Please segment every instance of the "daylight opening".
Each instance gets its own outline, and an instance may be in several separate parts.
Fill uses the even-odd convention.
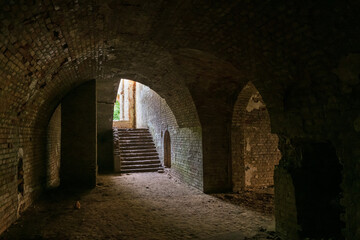
[[[114,105],[113,124],[114,127],[123,128],[135,128],[135,98],[136,84],[134,81],[123,79],[121,79],[119,85],[115,103]]]
[[[113,119],[114,159],[114,163],[115,171],[123,173],[164,171],[164,167],[171,167],[171,146],[169,126],[175,126],[176,122],[175,118],[165,100],[148,87],[137,82],[125,79],[121,79],[114,106]]]

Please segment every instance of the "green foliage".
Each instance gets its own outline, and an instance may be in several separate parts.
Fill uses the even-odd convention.
[[[119,101],[116,101],[114,105],[114,110],[113,121],[119,121],[120,119],[120,105]]]

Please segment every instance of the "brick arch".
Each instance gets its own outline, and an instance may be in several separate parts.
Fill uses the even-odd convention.
[[[169,105],[178,121],[179,126],[200,126],[199,119],[192,95],[184,82],[184,76],[178,73],[179,69],[175,67],[171,56],[162,49],[154,45],[146,45],[146,47],[136,49],[131,49],[134,43],[124,47],[129,50],[127,59],[131,59],[134,63],[128,62],[122,62],[124,49],[122,48],[115,50],[119,56],[111,52],[112,60],[108,60],[103,66],[91,69],[94,59],[89,59],[94,53],[85,52],[80,54],[82,60],[71,61],[67,61],[56,69],[52,71],[47,71],[45,78],[52,78],[50,82],[45,82],[45,87],[37,89],[26,104],[16,104],[20,107],[18,111],[24,112],[25,117],[32,120],[24,122],[29,125],[40,126],[47,123],[52,113],[63,97],[73,89],[85,82],[93,79],[97,80],[97,85],[107,90],[98,94],[99,98],[105,97],[106,101],[115,101],[117,86],[119,79],[124,78],[136,81],[148,86],[164,98]],[[157,49],[155,53],[146,49]],[[90,66],[89,72],[84,70]],[[116,58],[122,60],[117,62]],[[153,62],[157,62],[155,67]],[[78,70],[83,68],[83,72]],[[39,111],[34,111],[34,109],[39,109]]]
[[[165,79],[157,79],[154,81],[140,72],[134,72],[130,70],[117,73],[113,73],[112,81],[101,82],[102,87],[98,91],[98,110],[102,108],[98,117],[98,158],[99,170],[113,170],[112,129],[112,125],[106,120],[112,118],[113,114],[113,109],[112,105],[115,101],[118,83],[121,78],[135,81],[139,83],[143,84],[159,95],[158,101],[162,101],[162,111],[167,113],[171,112],[171,119],[174,119],[175,125],[171,120],[172,126],[172,131],[177,133],[174,142],[175,148],[174,153],[178,154],[178,159],[186,161],[182,164],[187,166],[188,162],[203,160],[197,158],[202,155],[201,148],[195,146],[201,146],[201,135],[199,135],[201,128],[196,108],[189,91],[181,82],[181,76],[178,76],[175,71],[166,70],[166,74],[159,74]],[[201,169],[194,174],[193,178],[199,178]],[[152,132],[154,140],[157,140],[159,133]],[[201,186],[196,179],[195,183],[190,183],[200,188]],[[191,144],[182,141],[182,138],[190,140]],[[156,144],[159,152],[163,144]],[[181,169],[183,171],[193,175],[192,170],[188,171]],[[192,178],[186,178],[185,181],[192,182]],[[193,154],[194,158],[189,157],[189,153]],[[184,178],[180,173],[178,178]],[[182,149],[189,152],[184,154]],[[157,131],[159,128],[149,130]],[[185,131],[189,132],[183,137]],[[177,161],[178,165],[182,162]],[[103,103],[107,101],[107,105]],[[160,158],[163,156],[160,153]]]
[[[149,62],[144,62],[135,67],[127,69],[126,71],[118,71],[121,66],[116,62],[111,62],[105,67],[103,76],[98,77],[98,85],[101,85],[101,89],[98,89],[98,103],[106,101],[113,102],[115,101],[117,87],[120,78],[128,78],[147,85],[163,97],[174,114],[179,128],[196,128],[201,129],[194,103],[187,87],[182,83],[181,78],[172,67],[169,59],[163,60],[164,64],[159,65],[162,67],[158,71],[154,68],[149,68],[153,60],[149,55]],[[71,62],[67,68],[58,72],[55,79],[56,81],[50,83],[47,87],[48,92],[51,98],[43,101],[35,115],[35,126],[40,129],[49,121],[51,114],[64,97],[74,89],[92,77],[87,74],[81,75],[79,80],[68,78],[69,84],[65,85],[57,85],[55,84],[63,81],[65,76],[69,76],[66,71],[72,68],[70,66],[76,63]],[[103,118],[110,119],[113,113],[111,109]],[[78,64],[81,66],[91,62],[86,60]],[[36,99],[41,99],[42,95],[38,94]],[[195,141],[201,141],[201,137],[193,140]],[[196,150],[201,156],[201,149]],[[114,65],[118,66],[118,68],[111,67]],[[105,92],[100,90],[105,88]],[[201,142],[197,144],[201,146]],[[158,76],[157,75],[161,76],[161,80]],[[98,127],[98,134],[100,132]],[[76,65],[72,67],[76,68]],[[101,79],[103,77],[107,79]]]
[[[150,88],[158,94],[163,98],[169,106],[173,113],[179,126],[181,127],[200,126],[200,124],[196,108],[189,90],[184,84],[181,84],[181,80],[177,83],[177,79],[181,79],[181,76],[169,71],[169,73],[163,76],[168,82],[158,82],[154,81],[148,77],[138,73],[124,73],[116,74],[116,77],[114,81],[118,83],[121,78],[130,80],[138,82]],[[110,82],[106,83],[108,88],[112,88],[113,81],[108,81]],[[115,93],[113,98],[114,100],[116,96],[116,91]]]
[[[278,143],[278,138],[275,134],[271,134],[270,118],[263,100],[259,92],[250,81],[242,90],[239,94],[235,104],[232,119],[231,135],[232,143],[232,177],[233,191],[254,190],[273,188],[274,182],[273,183],[274,166],[278,164],[281,156],[280,152],[277,147]]]
[[[161,56],[159,47],[154,53],[142,49],[131,51],[126,58],[131,59],[135,62],[139,59],[143,59],[146,52],[148,61],[139,60],[140,64],[132,67],[128,66],[129,62],[110,62],[99,67],[99,59],[95,57],[105,52],[100,49],[90,52],[88,47],[83,52],[79,52],[77,57],[69,59],[62,55],[52,58],[46,63],[40,63],[40,68],[50,66],[43,73],[31,72],[27,70],[11,73],[10,69],[5,69],[2,74],[10,74],[10,80],[4,85],[5,89],[13,81],[17,91],[22,94],[18,98],[9,90],[4,91],[1,98],[8,100],[2,102],[1,110],[2,115],[1,124],[8,127],[9,134],[16,143],[9,153],[16,154],[21,148],[25,153],[24,166],[28,169],[27,176],[34,176],[34,179],[42,179],[46,171],[44,161],[46,157],[46,126],[56,108],[63,98],[75,88],[88,81],[94,79],[104,80],[109,88],[113,88],[113,81],[122,77],[129,78],[143,83],[149,86],[165,98],[176,116],[180,127],[201,129],[195,107],[188,89],[182,82],[181,76],[177,74],[168,57]],[[41,183],[35,181],[31,184],[28,180],[25,184],[26,188],[40,189]],[[156,70],[153,65],[154,61],[160,64],[162,70]],[[39,167],[35,169],[28,166],[37,164]],[[196,133],[198,137],[201,141],[201,133]],[[195,183],[201,185],[201,178]],[[25,197],[31,193],[25,192]],[[29,86],[34,87],[32,92]],[[33,148],[32,144],[38,146]],[[114,65],[118,66],[115,70]]]

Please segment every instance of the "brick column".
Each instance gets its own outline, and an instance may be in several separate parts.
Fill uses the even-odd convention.
[[[230,131],[231,127],[229,117],[229,113],[224,105],[212,101],[211,107],[204,107],[200,108],[199,115],[202,122],[203,157],[203,189],[205,193],[224,192],[231,191],[231,159],[230,142],[231,144]]]
[[[114,169],[113,144],[113,135],[112,124],[113,124],[112,120],[114,105],[113,103],[107,103],[103,102],[101,103],[97,103],[98,110],[97,115],[97,129],[98,135],[97,133],[98,147],[98,161],[99,171],[113,171]]]
[[[96,84],[95,80],[91,80],[76,88],[65,97],[62,102],[62,115],[61,152],[61,185],[85,187],[96,187],[96,182],[97,148],[97,135],[96,100]]]
[[[230,164],[229,166],[231,155],[230,157],[229,130],[225,127],[222,125],[217,126],[203,126],[202,130],[203,136],[203,187],[205,193],[220,192],[224,192],[231,191],[230,170]]]

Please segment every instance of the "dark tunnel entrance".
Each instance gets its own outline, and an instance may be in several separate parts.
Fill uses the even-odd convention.
[[[341,230],[345,224],[340,220],[340,216],[343,211],[340,202],[342,194],[340,185],[342,181],[342,177],[341,173],[342,167],[336,154],[335,148],[330,143],[324,142],[302,142],[300,145],[301,166],[294,171],[293,177],[295,188],[296,202],[298,223],[301,227],[300,234],[301,238],[322,239],[344,239],[341,235]]]

